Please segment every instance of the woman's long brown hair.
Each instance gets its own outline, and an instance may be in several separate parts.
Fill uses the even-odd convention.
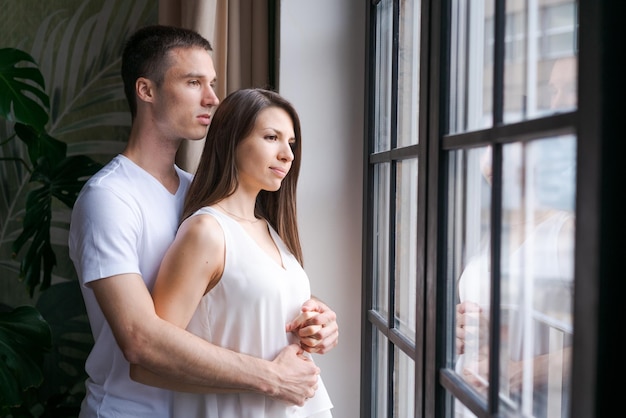
[[[292,120],[295,136],[295,144],[292,149],[294,156],[290,170],[278,191],[272,192],[262,190],[257,197],[255,207],[255,215],[265,218],[278,233],[288,248],[302,265],[303,259],[297,223],[296,198],[296,191],[301,162],[301,129],[298,114],[290,103],[277,93],[262,89],[243,89],[232,93],[221,102],[214,114],[207,135],[206,141],[196,173],[186,196],[182,221],[201,208],[212,205],[233,194],[238,186],[238,173],[236,165],[236,148],[253,130],[258,114],[266,108],[275,107],[285,110]]]

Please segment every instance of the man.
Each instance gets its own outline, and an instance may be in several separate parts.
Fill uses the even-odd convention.
[[[125,150],[88,181],[77,200],[72,213],[69,243],[70,255],[77,270],[95,342],[85,366],[89,377],[86,383],[87,393],[81,408],[80,417],[168,417],[170,408],[170,392],[137,383],[129,378],[129,363],[135,363],[165,378],[199,386],[257,392],[300,406],[314,394],[319,369],[302,355],[302,350],[325,353],[337,344],[338,332],[335,313],[318,300],[306,301],[302,314],[285,329],[300,336],[301,344],[287,347],[271,362],[236,353],[213,345],[161,319],[156,314],[150,293],[163,255],[174,238],[191,175],[174,166],[175,156],[182,139],[198,140],[205,137],[213,110],[220,103],[213,89],[216,76],[210,52],[210,43],[193,31],[157,25],[139,29],[128,41],[122,57],[122,76],[132,118],[132,126]]]

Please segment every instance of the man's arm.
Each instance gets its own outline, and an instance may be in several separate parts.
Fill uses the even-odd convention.
[[[102,310],[126,359],[132,364],[137,364],[166,379],[179,381],[184,385],[190,385],[258,392],[292,404],[301,405],[314,394],[319,370],[312,361],[302,358],[294,347],[288,347],[272,362],[237,353],[214,345],[158,317],[155,311],[151,295],[139,275],[129,274],[115,276],[95,281],[91,285]]]
[[[184,383],[178,380],[173,380],[156,374],[137,364],[130,364],[130,375],[132,379],[138,382],[165,389],[186,392],[203,394],[210,393],[236,393],[245,392],[245,390],[238,388],[229,388],[222,386],[201,386]],[[301,347],[295,344],[291,344],[281,351],[273,362],[278,364],[283,363],[287,367],[294,355],[299,357],[306,361],[311,361],[310,358],[303,355],[304,351]],[[317,383],[313,388],[316,391],[318,387]]]

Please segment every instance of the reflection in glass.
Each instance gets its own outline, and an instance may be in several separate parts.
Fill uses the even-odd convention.
[[[577,50],[575,34],[577,14],[575,0],[535,0],[529,1],[507,0],[505,27],[506,34],[505,43],[504,117],[504,121],[510,123],[543,116],[558,111],[571,110],[576,107],[576,76]]]
[[[554,138],[544,138],[525,143],[511,143],[503,146],[501,247],[499,272],[501,283],[500,326],[499,330],[500,410],[513,410],[514,414],[543,418],[568,416],[572,326],[575,195],[576,138],[571,135]],[[486,399],[489,382],[489,331],[491,278],[490,227],[491,149],[481,149],[450,152],[450,176],[448,252],[452,259],[448,261],[449,281],[458,277],[454,339],[457,356],[454,363],[455,369],[470,387]],[[455,405],[455,417],[474,417],[458,400]]]
[[[414,343],[416,327],[416,286],[417,268],[416,264],[417,258],[417,198],[418,164],[417,159],[409,159],[397,163],[397,186],[396,194],[398,198],[396,202],[396,257],[395,264],[396,268],[395,287],[395,315],[396,327]]]
[[[415,362],[403,352],[396,347],[394,351],[394,417],[415,417]]]
[[[545,417],[569,417],[568,411],[572,323],[573,276],[574,239],[575,138],[568,136],[534,141],[527,144],[509,144],[503,148],[504,184],[502,221],[501,274],[501,370],[500,389],[501,401],[526,416]]]
[[[373,193],[374,199],[373,212],[373,261],[374,287],[373,306],[383,317],[387,318],[389,313],[389,225],[390,221],[389,216],[389,208],[390,192],[389,188],[390,176],[390,163],[383,163],[374,166],[374,189]]]
[[[493,89],[503,89],[503,121],[509,124],[558,112],[572,110],[577,106],[576,94],[577,76],[577,2],[573,0],[506,0],[504,52],[504,86],[494,86],[495,2],[451,0],[450,66],[454,70],[450,72],[449,121],[448,129],[451,134],[491,127],[493,118]]]
[[[398,147],[406,146],[418,143],[419,81],[419,52],[420,15],[421,1],[400,1],[400,10],[399,25],[400,37],[398,57]]]
[[[491,146],[463,151],[456,151],[450,154],[450,186],[448,222],[450,226],[448,240],[450,258],[448,262],[449,280],[456,284],[456,306],[452,307],[456,313],[455,318],[455,334],[451,340],[455,342],[455,369],[478,393],[485,397],[488,383],[488,366],[490,275],[490,235],[491,231],[490,216],[492,171],[491,170]],[[458,401],[455,407],[457,416],[473,416]]]
[[[378,4],[376,28],[376,40],[377,38],[375,64],[376,68],[374,70],[377,75],[374,96],[375,109],[374,114],[376,119],[374,125],[375,137],[374,152],[378,152],[390,149],[390,134],[391,96],[392,46],[393,22],[393,0],[383,0]]]

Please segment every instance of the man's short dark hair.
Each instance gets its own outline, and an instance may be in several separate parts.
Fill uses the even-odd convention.
[[[122,57],[121,73],[124,85],[124,90],[130,109],[133,120],[137,110],[135,83],[138,78],[144,77],[154,81],[158,86],[162,82],[166,71],[169,67],[168,53],[173,49],[180,48],[202,48],[208,51],[213,51],[210,42],[195,31],[183,28],[161,25],[151,25],[139,29],[127,40]]]

